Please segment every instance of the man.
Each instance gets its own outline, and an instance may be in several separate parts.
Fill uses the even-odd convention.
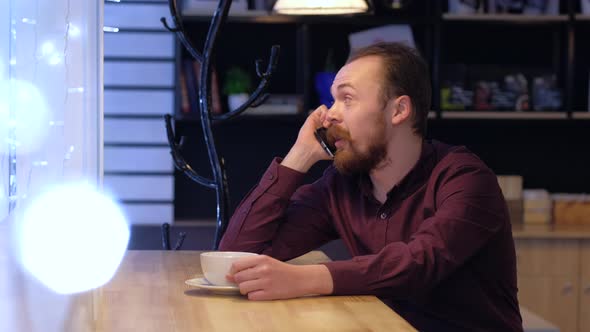
[[[310,115],[300,130],[296,142],[284,159],[275,159],[258,184],[239,205],[221,242],[220,249],[256,252],[264,255],[246,258],[234,264],[229,276],[251,300],[285,299],[311,294],[373,294],[378,296],[420,331],[523,331],[517,299],[515,249],[506,205],[494,173],[479,159],[464,147],[456,147],[424,139],[431,95],[427,65],[415,50],[398,43],[380,43],[357,51],[337,74],[332,86],[334,103],[329,109],[322,105]],[[342,238],[353,259],[309,266],[292,266],[282,262],[307,252],[335,238]],[[316,161],[330,158],[314,138],[314,130],[323,126],[337,149],[332,166],[313,184],[301,185],[304,175]]]

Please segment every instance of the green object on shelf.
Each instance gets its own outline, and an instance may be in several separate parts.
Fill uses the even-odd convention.
[[[224,82],[223,89],[224,94],[229,95],[244,93],[250,92],[252,84],[251,79],[248,73],[244,70],[238,67],[233,66],[225,74],[225,78]]]
[[[448,87],[443,87],[440,92],[441,100],[441,108],[444,110],[464,110],[465,108],[466,107],[462,104],[454,103],[451,101],[451,89]]]

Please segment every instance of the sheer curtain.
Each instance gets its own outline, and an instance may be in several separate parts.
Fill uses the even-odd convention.
[[[19,267],[21,262],[11,253],[14,249],[11,231],[18,222],[14,217],[26,210],[40,194],[69,181],[83,181],[94,187],[102,183],[102,33],[103,0],[0,0],[0,331],[41,331],[86,330],[86,328],[72,329],[71,321],[83,319],[80,310],[91,314],[91,308],[72,305],[80,302],[79,297],[56,293]],[[57,219],[41,218],[37,218],[50,224]],[[49,260],[47,266],[52,267],[54,262]],[[49,248],[45,247],[38,250],[47,252]],[[77,251],[75,244],[70,250]],[[82,322],[81,327],[90,327]]]
[[[72,180],[81,179],[96,184],[101,182],[102,125],[102,0],[73,1],[69,0],[5,0],[0,3],[0,221],[18,207],[26,206],[30,198],[54,184]]]

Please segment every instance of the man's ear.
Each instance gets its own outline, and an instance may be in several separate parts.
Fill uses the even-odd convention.
[[[411,118],[412,110],[412,105],[411,100],[408,95],[403,95],[393,100],[393,106],[392,118],[391,120],[393,125],[398,125],[402,123]]]

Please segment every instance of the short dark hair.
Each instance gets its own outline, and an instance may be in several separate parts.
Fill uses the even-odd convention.
[[[360,58],[370,56],[377,56],[382,59],[384,68],[383,87],[381,93],[383,100],[385,103],[392,98],[404,95],[408,95],[412,102],[414,108],[413,119],[413,124],[414,132],[425,138],[427,123],[427,119],[431,106],[431,86],[429,70],[426,62],[421,56],[417,50],[401,43],[393,42],[380,42],[369,46],[355,50],[347,61],[349,63]]]

